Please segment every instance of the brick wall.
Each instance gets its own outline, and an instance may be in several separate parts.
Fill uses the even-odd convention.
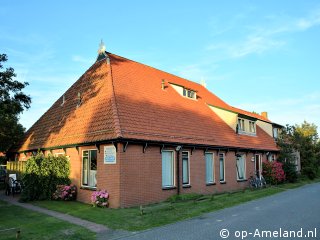
[[[101,145],[98,153],[97,170],[97,189],[106,189],[110,195],[110,208],[135,206],[158,202],[165,200],[178,192],[177,188],[166,190],[162,190],[162,155],[160,152],[161,146],[148,146],[144,154],[142,145],[129,144],[125,152],[123,150],[123,144],[118,143],[117,148],[117,157],[116,164],[104,164],[103,159],[105,145]],[[189,162],[190,166],[190,187],[185,189],[182,185],[182,164],[181,151],[177,160],[177,152],[172,148],[166,148],[163,150],[173,150],[175,158],[175,168],[179,159],[180,190],[180,194],[189,193],[211,194],[215,193],[238,190],[248,186],[248,181],[237,182],[236,163],[235,152],[231,151],[227,152],[220,152],[225,154],[225,183],[220,183],[219,178],[219,163],[218,150],[211,151],[214,156],[214,174],[215,184],[211,185],[206,185],[205,174],[205,159],[204,150],[200,149],[192,150],[185,147],[182,151],[188,151],[190,158]],[[66,149],[66,155],[70,157],[71,170],[70,177],[73,183],[77,185],[78,189],[78,201],[89,203],[91,196],[93,190],[85,189],[81,188],[82,166],[82,150],[97,149],[94,145],[85,147],[80,147],[78,152],[76,148],[70,148]],[[254,153],[243,153],[246,157],[246,179],[253,175],[255,170]],[[52,150],[52,154],[63,153],[65,152],[61,149]],[[19,159],[27,160],[30,156],[20,154]],[[262,161],[266,161],[266,155],[262,155]],[[177,176],[175,170],[176,184],[177,187]],[[46,155],[51,152],[46,151]]]

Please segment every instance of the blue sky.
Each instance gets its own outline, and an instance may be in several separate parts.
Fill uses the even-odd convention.
[[[320,63],[319,59],[320,47],[320,2],[316,0],[300,1],[295,0],[271,1],[190,1],[186,0],[168,1],[50,1],[19,1],[5,0],[1,2],[0,15],[0,52],[8,54],[9,60],[6,66],[12,66],[18,75],[18,79],[31,83],[25,90],[32,98],[32,107],[22,114],[20,120],[27,129],[94,63],[100,40],[104,40],[108,51],[146,64],[191,80],[197,82],[204,78],[207,84],[207,88],[231,105],[250,111],[262,112],[267,111],[271,120],[283,124],[301,123],[304,119],[320,126]]]

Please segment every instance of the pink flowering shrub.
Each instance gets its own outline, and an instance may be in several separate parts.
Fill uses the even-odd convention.
[[[264,161],[266,162],[263,162],[263,173],[262,173],[267,182],[268,183],[273,184],[277,184],[281,183],[285,181],[285,173],[283,169],[283,164],[279,162],[275,161],[271,162]]]
[[[53,194],[52,198],[55,200],[61,200],[68,201],[75,200],[76,198],[77,193],[77,189],[75,185],[57,185],[57,189],[56,190]]]
[[[94,207],[108,207],[108,205],[109,193],[105,190],[99,190],[101,191],[96,191],[92,193],[91,200],[92,203]]]

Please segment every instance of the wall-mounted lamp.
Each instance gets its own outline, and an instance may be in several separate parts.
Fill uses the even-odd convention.
[[[180,151],[182,147],[180,145],[176,147],[176,151]]]

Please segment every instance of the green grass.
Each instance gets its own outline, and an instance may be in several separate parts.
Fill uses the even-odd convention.
[[[319,182],[320,178],[312,181],[308,180],[301,180],[296,183],[288,183],[257,190],[246,190],[237,192],[211,195],[206,195],[190,194],[170,197],[166,202],[144,206],[144,214],[142,215],[139,207],[120,209],[108,209],[94,208],[90,205],[77,202],[45,201],[40,201],[32,203],[38,206],[65,213],[94,222],[102,224],[114,229],[121,229],[133,231],[142,230],[171,223],[182,220],[201,215],[201,214],[218,210],[256,199],[272,195],[290,189],[299,187],[312,182]]]
[[[8,229],[13,228],[17,228],[21,231],[19,239],[95,239],[96,234],[89,231],[83,228],[63,221],[55,218],[16,206],[0,201],[0,214],[1,218],[0,225],[0,230]],[[16,229],[12,229],[14,230],[2,231],[0,233],[0,239],[16,239]]]

